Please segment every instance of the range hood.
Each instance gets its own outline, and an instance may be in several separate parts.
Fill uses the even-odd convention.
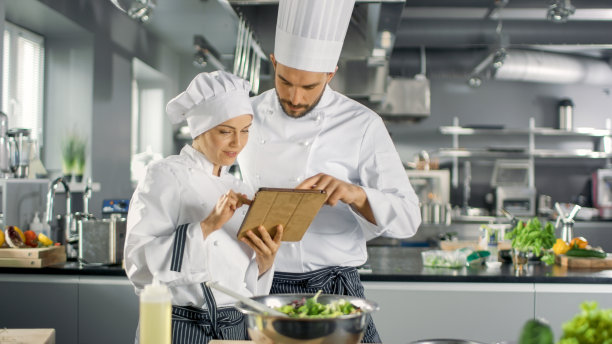
[[[331,83],[332,88],[364,104],[382,115],[405,117],[416,116],[421,117],[429,115],[429,83],[421,80],[401,79],[396,80],[389,78],[389,60],[406,0],[380,0],[378,1],[356,1],[338,65],[339,69]],[[232,7],[248,24],[255,34],[262,49],[266,55],[273,53],[278,1],[228,0]],[[406,102],[406,92],[417,88],[419,108],[414,109],[415,102]],[[392,92],[387,92],[389,87]]]

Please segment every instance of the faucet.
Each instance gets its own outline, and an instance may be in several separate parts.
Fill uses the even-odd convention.
[[[72,239],[70,235],[71,205],[71,197],[69,188],[67,184],[61,176],[53,181],[50,185],[47,195],[46,219],[45,220],[52,229],[53,227],[53,206],[55,194],[58,185],[61,183],[64,187],[66,194],[66,214],[64,215],[63,222],[65,234],[65,238],[68,242]],[[58,237],[56,241],[63,241],[64,238]]]
[[[83,195],[83,213],[86,217],[91,215],[89,211],[89,201],[92,195],[93,190],[91,177],[89,178],[88,178],[86,186]]]

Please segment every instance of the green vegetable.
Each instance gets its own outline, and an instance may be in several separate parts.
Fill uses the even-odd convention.
[[[569,249],[565,254],[568,256],[575,257],[583,257],[602,258],[606,258],[607,256],[606,252],[596,250],[588,249],[574,248]]]
[[[324,305],[316,301],[317,300],[322,291],[320,290],[311,298],[293,301],[289,304],[274,308],[292,317],[301,318],[329,318],[361,312],[359,308],[355,306],[348,301],[342,299],[334,301],[328,304]]]
[[[547,253],[543,251],[551,249],[556,239],[554,226],[551,222],[547,222],[543,227],[536,216],[525,223],[523,221],[519,221],[513,230],[508,233],[507,237],[512,240],[512,247],[520,251],[527,252],[532,252],[537,256]],[[555,263],[547,257],[545,263],[550,264]]]
[[[542,320],[536,319],[530,319],[524,324],[519,341],[519,344],[554,344],[554,336],[549,324]]]
[[[583,302],[580,306],[582,311],[571,320],[563,324],[563,334],[558,344],[612,344],[612,309],[598,309],[597,302]]]

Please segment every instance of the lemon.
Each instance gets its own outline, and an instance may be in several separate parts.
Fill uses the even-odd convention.
[[[48,237],[42,233],[39,233],[38,236],[38,241],[44,245],[45,246],[49,246],[53,245],[53,241]]]
[[[3,247],[5,243],[5,236],[3,231],[0,231],[0,247]]]
[[[20,229],[19,227],[15,226],[10,226],[8,227],[13,227],[15,230],[19,235],[23,243],[24,242],[25,244],[26,239],[24,234]]]

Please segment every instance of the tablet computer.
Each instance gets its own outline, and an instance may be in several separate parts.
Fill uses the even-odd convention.
[[[310,190],[294,189],[272,188],[260,188],[256,194],[243,221],[237,236],[240,240],[250,229],[259,236],[259,232],[257,229],[261,224],[265,227],[273,238],[276,231],[276,226],[280,224],[284,226],[284,231],[282,241],[300,241],[306,231],[325,201],[327,196],[324,190]]]

